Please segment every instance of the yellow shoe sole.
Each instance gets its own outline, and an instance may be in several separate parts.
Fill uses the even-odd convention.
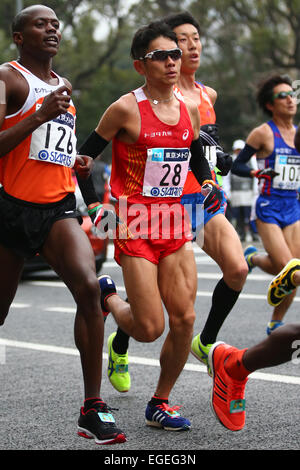
[[[297,287],[292,284],[290,277],[294,271],[300,270],[300,259],[295,259],[290,260],[287,264],[273,280],[269,284],[267,297],[269,305],[275,307],[281,304],[281,302]]]

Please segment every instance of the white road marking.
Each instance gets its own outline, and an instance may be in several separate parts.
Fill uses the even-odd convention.
[[[54,307],[48,307],[42,310],[46,311],[55,312],[72,313],[76,313],[76,308],[74,307],[63,307],[58,306]]]
[[[54,287],[67,288],[63,282],[59,281],[28,281],[29,284],[39,287]],[[253,294],[241,293],[238,299],[251,300],[262,300],[267,301],[267,296],[264,294]],[[212,291],[203,291],[199,290],[201,291],[197,291],[197,297],[212,297]],[[125,292],[125,287],[121,286],[117,286],[117,292]],[[295,297],[293,302],[300,302],[300,297]],[[203,274],[203,278],[209,279],[209,274]],[[221,277],[216,277],[217,280]],[[16,304],[12,304],[12,308],[13,306]]]
[[[64,354],[74,356],[80,355],[77,349],[36,343],[16,341],[0,338],[0,345],[7,347],[11,347],[59,354]],[[260,372],[255,372],[250,375],[249,379],[254,379],[273,382],[291,384],[300,385],[300,377]],[[130,364],[136,364],[155,367],[160,367],[159,361],[152,359],[143,357],[133,356],[130,355]],[[187,363],[184,369],[189,371],[196,372],[207,373],[207,370],[205,366]],[[103,352],[103,359],[108,361],[108,354]]]
[[[31,307],[31,304],[28,304],[15,302],[11,305],[11,308],[21,308],[19,309],[27,308]]]
[[[0,337],[0,345],[39,351],[77,356],[79,355],[78,350],[76,349],[25,342],[2,339]],[[254,379],[274,382],[300,385],[300,377],[260,372],[255,372],[250,375],[250,379]],[[155,367],[160,367],[159,361],[152,359],[130,355],[130,363]],[[40,280],[38,281],[27,281],[26,283],[39,287],[53,287],[66,288],[66,285],[61,281],[46,281]],[[195,247],[195,254],[202,254],[195,257],[197,264],[208,265],[214,265],[218,268],[215,262],[210,258],[199,248]],[[113,247],[109,244],[108,256],[108,260],[103,264],[103,268],[120,268],[113,259]],[[247,279],[253,281],[269,281],[274,277],[263,273],[250,273]],[[76,313],[76,307],[64,307],[57,306],[45,308],[44,311],[68,313]],[[266,301],[266,295],[260,294],[251,294],[241,293],[239,298],[246,300],[259,300]],[[187,363],[184,369],[189,371],[196,372],[207,373],[206,367],[202,365]],[[220,279],[221,271],[218,273],[198,273],[198,279],[205,279],[216,280]],[[31,304],[25,304],[14,302],[11,307],[14,308],[30,308]],[[197,296],[212,297],[212,291],[204,291],[198,290]],[[125,288],[122,286],[117,287],[118,292],[125,292]],[[103,359],[108,360],[108,354],[103,352]],[[295,297],[293,301],[300,302],[300,297]]]

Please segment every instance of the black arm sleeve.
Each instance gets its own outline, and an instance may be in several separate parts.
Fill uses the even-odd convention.
[[[86,155],[92,157],[94,160],[105,148],[109,142],[100,136],[97,132],[93,131],[79,148],[78,153],[80,155]],[[76,171],[76,175],[79,187],[86,205],[87,206],[91,204],[99,201],[99,197],[97,196],[91,175],[86,179],[81,178]]]
[[[80,155],[86,155],[91,157],[94,159],[103,151],[108,144],[109,142],[100,136],[96,131],[92,131],[92,132],[80,147],[78,151],[79,156]]]
[[[208,180],[212,180],[212,176],[210,168],[207,160],[204,155],[203,148],[200,137],[198,139],[193,141],[190,148],[191,153],[190,166],[191,169],[200,185],[202,185],[203,181]]]
[[[238,155],[236,159],[234,160],[231,171],[234,174],[244,177],[251,177],[250,171],[254,169],[250,167],[246,164],[250,159],[257,151],[255,148],[247,144],[245,146]]]

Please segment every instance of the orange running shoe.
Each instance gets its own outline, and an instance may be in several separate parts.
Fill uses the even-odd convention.
[[[213,344],[209,352],[208,360],[213,376],[213,386],[211,396],[211,404],[213,412],[221,424],[232,431],[237,431],[242,429],[245,424],[245,400],[244,396],[247,379],[241,381],[233,379],[229,376],[224,367],[224,364],[229,355],[234,352],[240,350],[222,342],[218,342]]]

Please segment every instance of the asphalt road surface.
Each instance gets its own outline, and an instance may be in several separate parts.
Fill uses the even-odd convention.
[[[131,390],[125,394],[120,394],[112,388],[106,375],[107,361],[107,336],[117,328],[111,314],[107,319],[105,327],[105,341],[103,366],[102,397],[110,406],[117,409],[114,413],[118,426],[125,431],[128,439],[125,444],[110,446],[97,446],[93,440],[87,440],[77,436],[77,421],[83,395],[80,360],[73,339],[75,304],[69,292],[62,282],[51,272],[37,273],[21,282],[6,323],[0,330],[0,375],[1,379],[0,450],[101,450],[105,464],[121,464],[131,467],[148,464],[195,464],[201,450],[299,450],[300,423],[299,413],[300,357],[295,362],[260,371],[251,375],[246,390],[247,421],[244,430],[235,433],[228,431],[217,422],[210,408],[211,379],[202,365],[191,355],[170,397],[170,405],[181,405],[181,414],[189,418],[193,424],[189,432],[174,433],[148,427],[144,423],[145,406],[155,390],[159,372],[159,354],[165,334],[152,344],[142,344],[130,339],[130,369],[132,380]],[[272,310],[266,299],[266,290],[271,277],[256,268],[248,277],[242,294],[223,327],[218,339],[242,348],[250,346],[265,338],[265,329]],[[198,272],[198,288],[196,304],[197,318],[194,333],[200,332],[210,307],[212,291],[221,275],[217,265],[196,246],[195,252]],[[108,273],[115,279],[119,294],[125,298],[125,294],[120,267],[114,262],[110,248],[109,257],[101,272]],[[297,296],[286,317],[287,322],[299,322],[300,298]],[[162,461],[149,460],[154,453],[163,455]]]

